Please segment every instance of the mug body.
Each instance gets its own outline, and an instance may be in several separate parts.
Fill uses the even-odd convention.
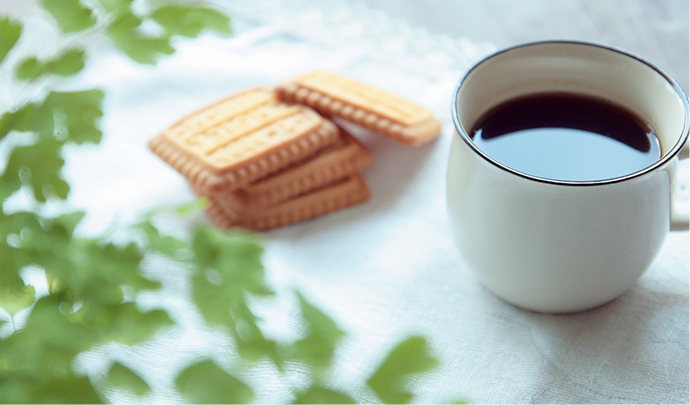
[[[580,311],[606,303],[631,288],[651,264],[661,248],[670,228],[670,208],[676,173],[677,154],[688,135],[687,100],[675,81],[645,61],[621,51],[593,44],[557,41],[528,44],[497,53],[476,65],[459,84],[453,100],[453,116],[456,128],[450,151],[447,179],[447,202],[449,223],[461,254],[482,284],[498,296],[515,305],[535,311],[557,313]],[[566,181],[542,178],[517,171],[490,157],[473,143],[470,131],[485,112],[506,101],[523,96],[548,92],[593,96],[627,108],[654,128],[659,139],[662,157],[654,164],[640,171],[615,178],[592,181]]]

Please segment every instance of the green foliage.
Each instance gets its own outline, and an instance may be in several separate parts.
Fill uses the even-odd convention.
[[[79,49],[71,49],[56,58],[47,61],[41,62],[37,58],[33,57],[25,59],[17,68],[16,77],[23,80],[31,80],[41,75],[49,73],[61,76],[70,76],[79,72],[84,66],[84,51]]]
[[[107,12],[111,13],[115,15],[119,15],[127,13],[130,11],[130,7],[133,0],[99,0],[100,4],[107,10]]]
[[[137,62],[145,64],[155,64],[161,55],[169,55],[174,52],[174,48],[170,45],[170,41],[168,37],[159,38],[146,36],[140,32],[139,27],[143,20],[131,13],[119,15],[112,24],[107,28],[106,33],[124,53]]]
[[[205,319],[211,323],[226,326],[234,331],[236,324],[235,319],[230,316],[230,309],[244,303],[246,298],[245,291],[257,292],[265,295],[270,293],[263,279],[263,268],[258,259],[261,252],[261,247],[253,241],[245,239],[238,235],[234,235],[229,238],[225,238],[218,232],[212,229],[198,228],[194,235],[192,244],[197,270],[192,277],[192,291],[193,297]],[[254,281],[245,285],[241,281]],[[222,302],[217,301],[217,297],[221,297]]]
[[[5,57],[17,41],[21,33],[21,25],[17,23],[6,17],[0,17],[0,62],[2,62]]]
[[[71,33],[81,31],[91,27],[96,23],[96,19],[93,15],[92,10],[82,5],[79,0],[40,0],[43,6],[52,16],[58,24],[61,29],[66,33]]]
[[[411,400],[412,396],[405,388],[405,383],[408,376],[420,373],[427,371],[437,365],[438,361],[430,355],[427,348],[427,344],[425,339],[421,337],[410,337],[394,348],[374,374],[368,381],[369,385],[384,402],[390,404],[407,403]]]
[[[72,374],[70,364],[76,355],[89,349],[98,342],[98,335],[88,323],[83,320],[79,311],[73,312],[71,303],[64,294],[51,294],[38,300],[35,304],[24,328],[14,333],[4,340],[0,341],[0,361],[6,365],[0,378],[7,376],[12,377],[22,377],[26,381],[39,381],[62,377]],[[19,402],[31,402],[36,398],[30,397]]]
[[[306,324],[308,331],[306,337],[295,343],[295,351],[294,358],[300,360],[310,365],[317,371],[322,371],[330,365],[337,344],[341,339],[345,337],[345,333],[339,328],[335,322],[315,307],[307,302],[300,294],[299,299],[301,306],[301,312]]]
[[[220,34],[232,34],[229,18],[215,10],[197,7],[190,7],[178,5],[168,5],[154,11],[150,17],[164,27],[170,35],[180,35],[193,38],[197,37],[201,31],[207,29],[212,30]]]
[[[68,403],[75,404],[88,404],[101,403],[103,398],[95,391],[87,377],[79,377],[72,375],[68,375],[63,377],[47,380],[16,377],[5,379],[0,379],[0,393],[5,395],[2,395],[3,403],[49,403],[64,404]],[[27,401],[28,397],[32,399]]]
[[[208,404],[221,404],[248,403],[253,397],[253,393],[249,387],[225,371],[221,369],[212,361],[206,360],[195,364],[189,367],[181,373],[175,381],[181,393],[191,400],[191,403]]]
[[[31,130],[34,115],[36,108],[36,104],[25,104],[15,111],[13,112],[5,112],[0,118],[0,141],[11,131],[18,131],[23,132]]]
[[[187,246],[185,242],[179,240],[173,237],[161,234],[157,228],[148,220],[147,221],[143,221],[135,225],[135,228],[144,233],[149,248],[171,258],[177,258],[183,248]]]
[[[327,388],[322,387],[317,384],[312,384],[307,391],[299,394],[294,402],[296,404],[355,404],[356,402],[354,399],[347,395]]]
[[[173,208],[173,212],[178,215],[182,216],[186,216],[199,211],[207,209],[211,206],[210,201],[207,197],[202,197],[197,200],[190,203],[177,206]]]
[[[69,186],[62,178],[60,174],[64,161],[60,155],[62,143],[53,138],[45,138],[41,139],[33,145],[17,147],[13,150],[0,182],[0,196],[8,196],[19,189],[22,184],[32,187],[35,199],[40,202],[45,202],[47,198],[55,196],[61,199],[65,199],[69,190]]]
[[[31,306],[35,300],[35,288],[30,285],[24,287],[21,291],[17,292],[10,288],[0,290],[0,307],[4,308],[6,312],[13,316],[18,312]]]
[[[78,92],[50,92],[41,104],[27,104],[15,111],[5,113],[0,119],[0,139],[12,130],[23,132],[34,132],[38,134],[38,140],[31,145],[14,148],[0,179],[0,199],[5,199],[20,188],[22,184],[31,187],[37,201],[44,202],[50,197],[65,199],[70,188],[60,174],[64,161],[61,156],[61,148],[67,142],[80,144],[86,142],[100,142],[101,132],[97,127],[98,120],[102,114],[100,106],[104,93],[98,89]]]
[[[259,320],[247,305],[247,294],[258,296],[269,296],[273,294],[266,283],[263,267],[260,260],[260,256],[263,250],[255,237],[242,233],[235,233],[224,235],[215,229],[205,228],[197,228],[192,241],[196,270],[192,278],[192,291],[195,302],[207,322],[214,324],[225,326],[235,339],[240,355],[247,360],[256,361],[267,355],[278,368],[282,368],[284,361],[278,350],[278,343],[265,338],[257,324]]]
[[[42,117],[53,117],[48,119],[44,127],[35,128],[38,131],[42,130],[48,133],[54,133],[66,142],[81,144],[86,142],[99,143],[101,139],[102,133],[98,128],[98,123],[102,115],[101,103],[105,94],[100,90],[95,89],[86,91],[64,92],[50,92],[40,107],[38,114]]]
[[[138,396],[142,396],[150,391],[148,384],[139,376],[128,368],[118,363],[113,363],[109,372],[107,378],[111,385],[119,388],[128,389]]]
[[[268,283],[261,259],[263,249],[260,237],[244,232],[223,232],[200,225],[182,240],[162,233],[155,225],[156,214],[187,215],[209,206],[205,199],[170,210],[159,209],[143,216],[139,222],[122,228],[130,238],[116,243],[105,236],[88,238],[79,235],[78,228],[86,213],[71,210],[65,201],[70,189],[62,174],[64,145],[101,142],[100,122],[105,94],[97,88],[66,92],[55,90],[60,78],[77,75],[88,60],[85,50],[67,47],[48,60],[26,54],[16,65],[4,70],[32,91],[30,100],[0,113],[0,143],[12,138],[19,143],[11,147],[7,160],[0,163],[0,306],[9,317],[12,328],[1,320],[4,334],[0,338],[0,403],[97,403],[105,400],[88,378],[74,371],[75,360],[80,354],[107,343],[135,345],[145,342],[175,323],[164,309],[144,311],[136,304],[140,292],[161,290],[161,283],[148,279],[142,270],[150,257],[188,269],[191,297],[203,320],[226,333],[239,357],[235,363],[219,365],[210,360],[199,361],[180,371],[174,383],[180,394],[193,403],[244,403],[256,397],[254,390],[234,375],[242,376],[260,360],[275,367],[297,403],[356,403],[355,396],[330,387],[326,378],[339,345],[347,335],[335,321],[298,293],[299,319],[304,328],[302,337],[293,342],[267,336],[253,303],[255,299],[271,300],[274,294]],[[41,0],[42,5],[64,33],[103,34],[136,63],[152,64],[172,52],[175,36],[195,38],[204,30],[230,35],[230,18],[215,10],[198,5],[164,4],[147,15],[135,14],[131,0]],[[403,386],[409,377],[435,365],[422,338],[411,338],[396,347],[368,381],[369,386],[385,402],[406,402],[412,398]],[[140,397],[151,392],[151,384],[128,367],[116,362],[95,386],[128,390]],[[22,25],[0,15],[0,63],[8,63],[5,58],[22,36]],[[49,292],[37,295],[34,285],[26,285],[21,272],[28,268],[44,272]],[[7,213],[3,203],[23,188],[33,200],[23,211]],[[308,387],[295,388],[293,371],[285,365],[297,363],[305,370],[299,375],[311,381]],[[47,201],[61,204],[63,214],[47,216],[39,214]],[[163,29],[161,36],[148,35],[142,27],[147,22],[153,22]],[[20,312],[26,316],[25,324],[13,322]]]
[[[0,238],[0,270],[0,286],[2,286],[3,291],[7,291],[7,294],[20,295],[25,286],[23,281],[19,275],[19,271],[24,267],[17,263],[17,259],[13,253],[13,248],[8,246],[6,240]],[[8,313],[13,310],[4,307]],[[0,236],[6,236],[1,234],[0,234]]]
[[[106,327],[100,330],[102,336],[101,340],[106,342],[111,341],[129,345],[133,345],[139,342],[147,340],[163,326],[167,326],[173,324],[165,311],[161,310],[155,310],[145,313],[140,312],[133,303],[123,303],[102,309],[99,313],[93,315],[99,316],[93,321],[99,322]]]

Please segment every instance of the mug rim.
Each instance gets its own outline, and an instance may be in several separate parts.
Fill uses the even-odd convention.
[[[689,117],[690,113],[690,107],[687,95],[675,79],[660,68],[643,58],[625,50],[608,45],[585,41],[569,40],[544,40],[524,43],[502,49],[485,57],[471,67],[459,81],[455,88],[452,98],[451,111],[454,127],[459,137],[477,154],[485,160],[498,168],[523,178],[534,181],[543,183],[566,186],[595,186],[622,182],[645,175],[665,165],[679,154],[687,140],[690,129]],[[614,52],[635,60],[651,68],[668,83],[680,98],[684,111],[684,123],[680,136],[673,147],[653,164],[637,171],[616,177],[597,180],[564,180],[542,177],[522,172],[500,162],[490,156],[476,145],[460,123],[459,115],[457,106],[460,89],[471,73],[490,59],[516,49],[547,44],[556,44],[588,46]]]

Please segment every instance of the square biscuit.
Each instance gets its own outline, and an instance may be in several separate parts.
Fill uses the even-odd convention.
[[[206,193],[216,193],[226,190],[234,190],[277,171],[299,160],[336,141],[338,137],[338,128],[308,107],[286,104],[280,101],[273,90],[262,88],[255,88],[231,96],[184,118],[150,140],[149,145],[151,150],[184,176],[198,189]]]
[[[326,72],[317,71],[293,78],[278,85],[276,91],[282,100],[311,107],[326,117],[337,117],[362,126],[373,132],[409,146],[418,146],[437,138],[441,131],[441,124],[430,111],[407,100],[342,76]]]
[[[324,187],[296,197],[269,208],[244,215],[240,215],[223,207],[214,197],[209,197],[211,205],[206,211],[207,215],[216,226],[222,229],[228,229],[234,227],[240,227],[251,230],[264,231],[292,224],[321,216],[337,210],[365,202],[370,198],[370,192],[362,175],[356,174]]]
[[[243,188],[232,191],[221,192],[213,195],[218,203],[226,209],[239,214],[245,214],[258,211],[278,204],[286,200],[332,183],[361,171],[372,163],[372,152],[348,133],[342,130],[337,142],[326,147],[309,157],[265,178],[256,181]]]

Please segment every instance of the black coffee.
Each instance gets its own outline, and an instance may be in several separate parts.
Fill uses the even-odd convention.
[[[660,144],[652,128],[628,110],[604,100],[592,97],[561,93],[545,93],[513,99],[492,109],[481,118],[472,132],[475,144],[495,160],[520,172],[548,179],[572,181],[590,181],[614,178],[635,172],[651,165],[660,158]]]

